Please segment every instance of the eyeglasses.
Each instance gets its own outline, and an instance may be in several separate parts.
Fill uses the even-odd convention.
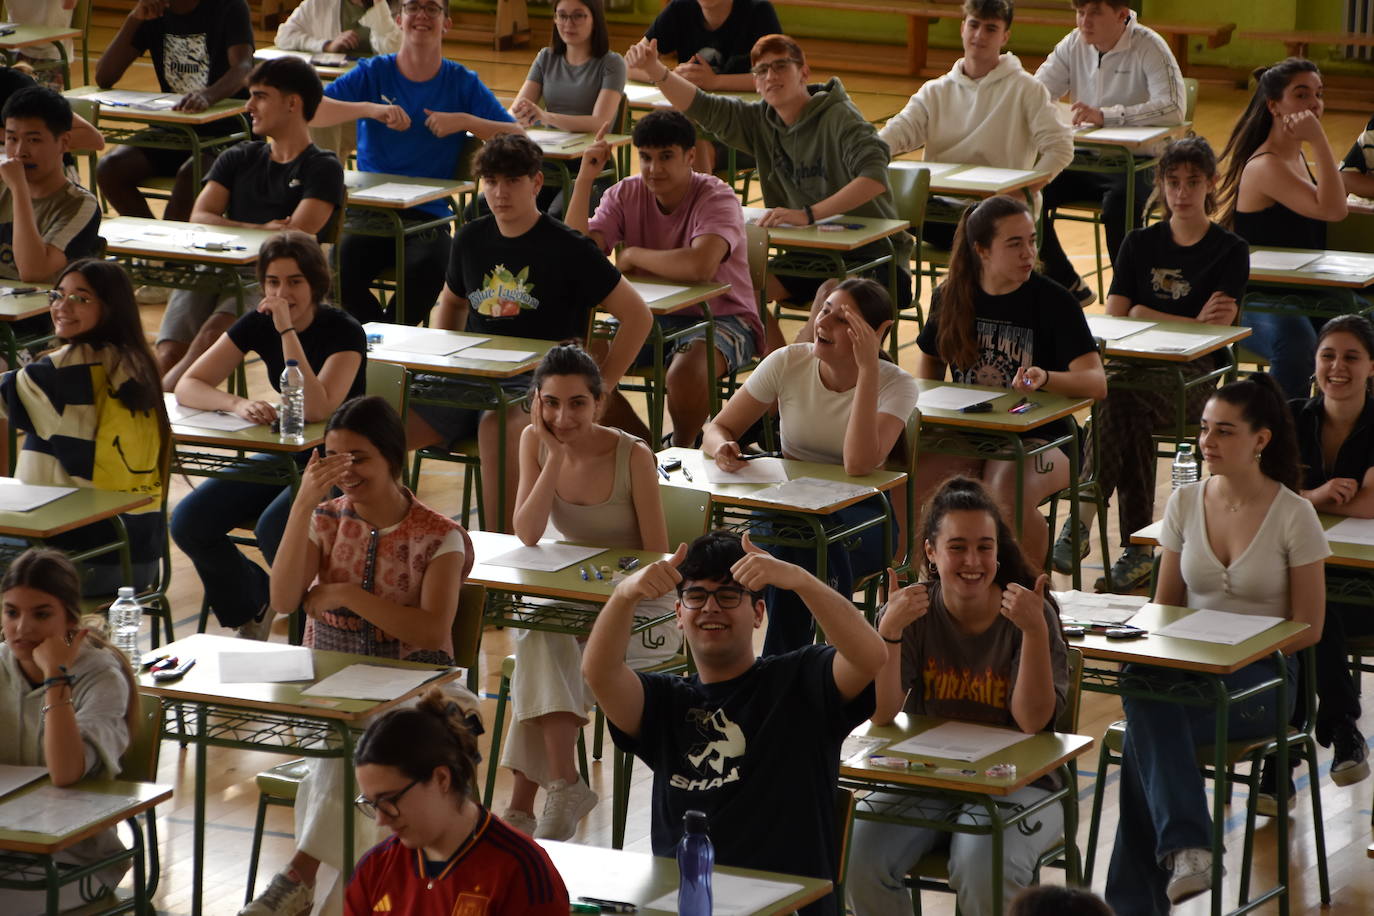
[[[378,810],[390,817],[399,817],[398,802],[409,790],[423,780],[414,779],[407,786],[394,793],[378,797],[375,801],[361,794],[356,797],[354,802],[356,809],[369,818],[376,820]]]
[[[700,587],[691,587],[679,590],[678,597],[683,606],[693,610],[703,608],[709,599],[714,597],[718,607],[724,610],[732,609],[738,606],[747,594],[752,594],[748,590],[738,586],[723,586],[713,590]]]
[[[772,73],[781,74],[791,65],[800,65],[801,61],[794,58],[778,58],[771,61],[756,65],[749,70],[755,78],[762,78]]]
[[[54,289],[47,292],[51,306],[56,306],[65,300],[76,306],[88,305],[94,301],[91,297],[76,294],[65,294],[59,290]]]
[[[446,8],[436,3],[429,3],[407,2],[402,4],[401,9],[402,13],[413,16],[419,14],[423,14],[432,18],[436,18],[444,14]]]
[[[567,13],[560,11],[554,14],[555,20],[561,23],[581,23],[586,21],[591,17],[586,11],[578,11],[571,13]]]

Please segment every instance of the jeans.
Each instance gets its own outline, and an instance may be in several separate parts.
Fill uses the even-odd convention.
[[[993,910],[991,873],[992,837],[865,820],[855,821],[846,888],[855,916],[908,916],[912,911],[911,892],[904,885],[904,878],[923,856],[947,841],[949,849],[949,880],[957,895],[957,909],[964,916],[1000,916],[1014,895],[1032,883],[1038,858],[1063,836],[1063,807],[1057,804],[1048,806],[1036,818],[1039,828],[1028,835],[1015,827],[1003,832],[1003,863],[1002,910]],[[1031,805],[1049,794],[1048,790],[1029,785],[1005,797],[1008,803]],[[949,810],[962,809],[956,818],[960,823],[975,824],[982,806],[951,805]]]
[[[1043,189],[1043,204],[1046,214],[1053,207],[1079,201],[1099,200],[1109,259],[1113,264],[1126,234],[1126,176],[1122,174],[1104,174],[1063,171]],[[1056,233],[1054,220],[1046,218],[1043,222],[1040,254],[1045,275],[1068,288],[1080,278],[1064,251]],[[1136,185],[1133,211],[1130,215],[1131,228],[1139,227],[1141,214],[1154,180],[1153,168],[1135,174]]]
[[[1171,872],[1166,865],[1172,852],[1189,848],[1212,848],[1213,827],[1202,775],[1196,760],[1196,747],[1214,742],[1216,718],[1215,711],[1161,701],[1124,697],[1127,726],[1122,751],[1118,826],[1106,883],[1106,900],[1118,916],[1151,916],[1170,912],[1166,891]],[[1228,741],[1257,738],[1274,734],[1274,691],[1269,691],[1229,707]],[[1272,662],[1259,661],[1221,679],[1232,692],[1274,676]],[[1295,694],[1297,659],[1287,659],[1288,708],[1283,711],[1287,723]],[[1151,678],[1185,681],[1195,676],[1150,668]]]
[[[372,281],[386,270],[395,267],[395,241],[391,236],[381,237],[344,234],[340,243],[340,300],[344,308],[361,323],[398,320],[398,314],[387,315],[371,288]],[[425,319],[434,305],[444,284],[451,244],[448,227],[443,227],[408,236],[405,242],[405,322],[414,325]],[[417,209],[409,209],[401,212],[402,220],[408,222],[434,219],[433,214]]]
[[[243,555],[229,538],[230,529],[252,525],[261,551],[270,568],[282,538],[293,499],[291,488],[226,478],[213,478],[203,481],[179,502],[171,517],[170,530],[174,542],[192,562],[202,582],[205,596],[220,624],[233,629],[256,617],[269,600],[269,573]],[[263,461],[276,460],[271,456],[259,455],[250,460]]]
[[[1311,396],[1317,336],[1322,320],[1296,313],[1288,314],[1248,310],[1243,311],[1240,320],[1242,325],[1253,329],[1253,334],[1242,343],[1245,347],[1269,360],[1269,371],[1288,399],[1306,398]]]
[[[855,579],[881,569],[896,541],[896,523],[892,527],[892,542],[886,552],[883,546],[883,525],[874,525],[858,535],[852,551],[845,542],[829,544],[827,556],[827,580],[829,585],[848,599],[852,595]],[[768,586],[765,594],[768,622],[763,649],[763,656],[778,655],[814,643],[813,618],[804,601],[792,591]],[[887,497],[880,494],[824,517],[828,525],[847,526],[879,516],[888,511]],[[761,545],[775,557],[815,572],[815,546],[796,547]]]

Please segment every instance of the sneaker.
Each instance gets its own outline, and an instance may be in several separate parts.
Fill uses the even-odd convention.
[[[1063,574],[1071,574],[1075,565],[1073,557],[1071,519],[1065,521],[1055,542],[1052,553],[1052,565],[1054,570]],[[1080,521],[1078,523],[1080,541],[1079,560],[1087,557],[1090,551],[1089,528]]]
[[[1277,817],[1279,812],[1277,792],[1276,766],[1273,758],[1267,758],[1263,761],[1259,785],[1256,791],[1256,811],[1258,815],[1271,818]],[[1296,787],[1290,773],[1288,784],[1287,809],[1291,810],[1296,807]]]
[[[1094,304],[1097,298],[1096,293],[1085,283],[1081,277],[1077,277],[1072,285],[1068,287],[1068,291],[1076,298],[1081,307],[1085,308]]]
[[[260,641],[267,641],[270,637],[272,625],[276,615],[270,611],[269,606],[264,606],[255,617],[234,629],[238,638]]]
[[[1360,782],[1370,775],[1370,767],[1367,759],[1368,751],[1365,738],[1353,723],[1345,723],[1333,729],[1332,738],[1334,746],[1333,762],[1330,771],[1331,781],[1340,786],[1347,786]]]
[[[534,837],[538,821],[533,814],[508,808],[500,817],[507,825],[528,836]]]
[[[138,287],[135,293],[136,302],[141,305],[163,303],[169,299],[170,291],[166,288],[148,285],[144,285]]]
[[[1128,594],[1148,583],[1155,564],[1152,550],[1135,547],[1127,547],[1112,565],[1110,589],[1106,577],[1099,577],[1095,582],[1094,587],[1097,592],[1109,592],[1119,594]]]
[[[535,838],[565,841],[572,838],[579,823],[597,804],[598,795],[580,779],[571,784],[563,780],[552,781],[546,787],[545,805],[538,821],[538,827],[534,834]]]
[[[285,872],[274,875],[267,889],[250,903],[238,912],[238,916],[308,916],[314,904],[314,887],[293,878]]]
[[[1213,856],[1209,848],[1188,848],[1173,852],[1171,859],[1171,876],[1165,893],[1173,906],[1211,889]]]

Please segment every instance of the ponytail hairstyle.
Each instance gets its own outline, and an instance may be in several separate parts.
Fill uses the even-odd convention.
[[[1251,100],[1233,130],[1220,156],[1225,163],[1222,180],[1216,193],[1221,209],[1220,223],[1229,229],[1233,226],[1241,177],[1245,167],[1257,148],[1269,137],[1273,124],[1273,117],[1267,102],[1278,102],[1293,79],[1300,73],[1316,73],[1320,78],[1320,71],[1316,64],[1307,59],[1290,57],[1268,67],[1255,68],[1252,75],[1256,84]]]
[[[981,201],[965,210],[961,216],[955,233],[946,278],[939,288],[939,302],[932,310],[932,317],[938,314],[937,351],[943,362],[962,369],[973,365],[978,355],[975,324],[974,300],[980,285],[982,264],[977,248],[990,249],[1001,219],[1018,214],[1030,216],[1029,207],[1022,201],[1004,196],[994,196]]]
[[[1296,492],[1299,485],[1301,464],[1294,423],[1283,392],[1270,374],[1258,373],[1245,379],[1228,384],[1218,389],[1212,397],[1237,407],[1252,430],[1268,429],[1271,433],[1271,440],[1261,453],[1259,459],[1260,469],[1263,474]]]
[[[1200,136],[1178,138],[1168,143],[1156,166],[1154,188],[1150,199],[1145,206],[1147,211],[1156,203],[1160,204],[1165,221],[1172,217],[1165,191],[1166,180],[1171,171],[1179,168],[1196,170],[1209,182],[1214,181],[1219,173],[1216,154],[1206,139]],[[1204,213],[1211,214],[1217,206],[1216,188],[1207,193],[1204,203]]]
[[[1337,316],[1327,321],[1320,330],[1317,340],[1317,351],[1319,352],[1325,339],[1335,333],[1348,333],[1357,340],[1369,358],[1374,359],[1374,325],[1362,315],[1350,313]],[[1366,380],[1366,395],[1374,395],[1374,376]]]
[[[354,766],[377,765],[395,768],[411,780],[429,782],[437,768],[446,767],[450,771],[452,792],[460,801],[474,794],[476,783],[476,763],[479,757],[473,726],[457,704],[436,688],[431,688],[420,699],[416,706],[390,710],[372,722],[359,741],[354,754]]]
[[[30,548],[13,561],[0,580],[0,593],[19,587],[26,587],[46,593],[55,599],[64,609],[67,626],[72,629],[87,626],[86,643],[114,654],[127,685],[126,721],[130,742],[138,731],[140,720],[138,684],[127,656],[108,641],[104,634],[105,621],[94,615],[83,620],[81,614],[81,582],[79,572],[63,552],[51,548]]]
[[[539,392],[545,380],[552,376],[582,376],[594,399],[599,400],[603,397],[604,385],[599,367],[593,358],[577,342],[568,342],[550,349],[542,359],[534,371],[532,378],[529,397],[526,401],[526,410],[531,409],[538,401]]]
[[[884,323],[893,321],[891,298],[886,287],[871,278],[851,277],[839,282],[832,292],[845,292],[852,298],[861,316],[876,333]],[[879,358],[891,362],[891,358],[880,339],[878,343],[879,349]],[[895,324],[887,330],[895,335]]]
[[[947,479],[936,491],[924,507],[921,539],[923,543],[935,544],[945,515],[955,511],[982,511],[993,519],[996,531],[998,565],[994,577],[995,584],[1003,588],[1013,582],[1029,589],[1034,589],[1040,571],[1029,562],[1011,530],[1006,523],[998,506],[981,482],[959,474]],[[927,565],[927,572],[932,580],[938,580],[938,572]]]

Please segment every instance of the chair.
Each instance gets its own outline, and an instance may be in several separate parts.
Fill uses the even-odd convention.
[[[151,783],[156,781],[161,743],[162,719],[162,706],[160,698],[144,694],[139,694],[139,726],[120,761],[120,780]],[[143,814],[145,824],[141,829],[137,817],[130,818],[127,822],[134,835],[135,846],[142,844],[146,850],[146,873],[144,877],[144,887],[147,898],[151,899],[156,891],[160,876],[160,863],[154,808],[150,808]]]
[[[72,16],[72,27],[81,29],[80,46],[82,61],[83,84],[91,86],[90,65],[90,56],[91,0],[78,0]],[[68,90],[73,87],[67,85]]]
[[[1057,526],[1057,510],[1059,499],[1070,497],[1076,489],[1078,501],[1089,500],[1095,504],[1105,581],[1109,591],[1112,587],[1111,576],[1112,565],[1109,554],[1107,496],[1098,479],[1096,467],[1089,471],[1084,470],[1082,458],[1087,452],[1083,447],[1085,434],[1091,438],[1094,455],[1102,455],[1102,445],[1099,434],[1099,424],[1092,421],[1099,406],[1095,401],[1090,409],[1091,415],[1087,424],[1079,426],[1077,416],[1069,418],[1079,428],[1080,464],[1077,479],[1071,480],[1065,488],[1051,495],[1047,501],[1050,507],[1048,523],[1050,540],[1044,565],[1046,572],[1052,572],[1052,557]],[[1081,558],[1075,552],[1074,575],[1081,578]]]
[[[85,97],[68,97],[69,103],[74,114],[84,119],[98,129],[100,114],[100,104],[96,99]],[[86,162],[86,187],[99,195],[96,173],[98,154],[97,150],[88,150],[72,149],[72,155],[83,157]]]
[[[899,573],[912,573],[916,568],[916,534],[914,526],[917,515],[915,480],[920,450],[921,413],[917,408],[909,417],[902,437],[887,463],[890,468],[900,462],[907,474],[907,481],[901,486],[902,494],[900,520],[898,516],[898,503],[893,501],[894,523],[899,525],[902,532],[903,559],[901,564],[890,563]],[[855,590],[865,593],[861,607],[870,622],[875,620],[878,607],[878,597],[886,582],[886,569],[881,569],[855,581]]]
[[[906,310],[897,309],[894,302],[894,322],[890,352],[895,361],[898,354],[898,329],[902,321],[916,321],[918,331],[924,327],[924,314],[920,304],[922,289],[922,278],[926,273],[922,266],[928,258],[931,265],[929,272],[933,281],[936,265],[947,266],[950,252],[935,248],[922,238],[929,198],[930,171],[916,162],[899,161],[889,164],[888,174],[898,218],[909,222],[915,241],[912,258],[914,286],[911,304]]]

